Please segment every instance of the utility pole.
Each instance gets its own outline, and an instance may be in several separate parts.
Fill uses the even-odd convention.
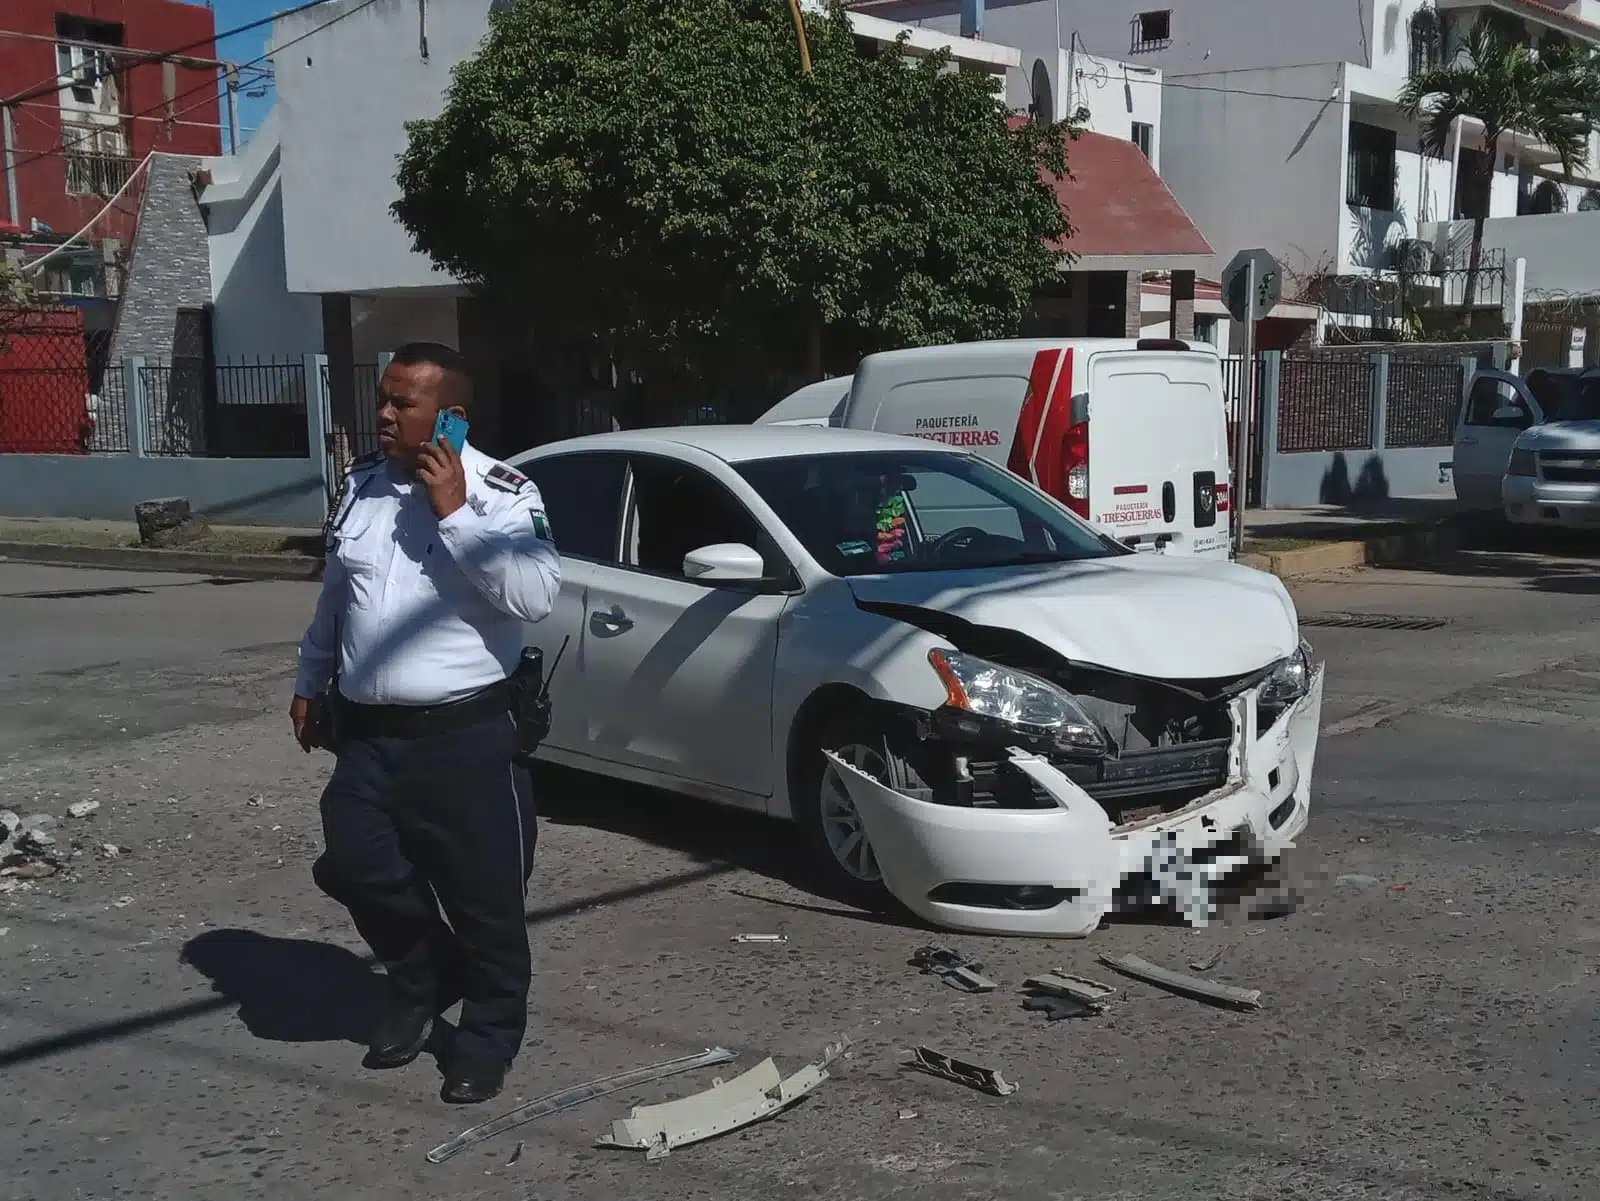
[[[0,104],[0,133],[3,137],[4,166],[8,207],[8,218],[10,222],[20,227],[22,222],[18,199],[16,176],[15,147],[15,138],[11,106],[7,104]]]
[[[240,134],[236,99],[239,86],[239,77],[237,65],[226,64],[225,73],[227,113],[230,133],[230,154],[237,156],[239,152]]]

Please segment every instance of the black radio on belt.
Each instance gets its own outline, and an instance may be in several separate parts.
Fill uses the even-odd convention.
[[[531,761],[537,749],[550,732],[552,721],[552,705],[549,693],[551,679],[569,640],[564,638],[547,674],[543,668],[543,651],[537,647],[526,647],[522,652],[519,664],[512,677],[515,688],[515,722],[517,729],[514,759],[525,764]]]

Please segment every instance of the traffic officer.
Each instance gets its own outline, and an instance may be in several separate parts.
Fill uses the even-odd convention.
[[[471,1104],[497,1095],[524,1036],[531,964],[524,909],[536,838],[530,780],[515,760],[514,676],[524,645],[523,624],[547,617],[559,590],[561,568],[538,490],[527,478],[464,442],[459,453],[432,435],[441,410],[468,416],[471,381],[461,354],[440,344],[415,343],[397,349],[379,384],[378,453],[355,461],[329,518],[322,594],[303,642],[291,716],[296,737],[307,752],[324,739],[315,713],[330,710],[336,766],[320,802],[326,849],[312,870],[320,888],[348,909],[357,929],[387,970],[390,1003],[371,1040],[365,1066],[391,1069],[413,1061],[427,1042],[435,1018],[460,998],[463,1002],[457,1033],[445,1059],[444,1100]]]

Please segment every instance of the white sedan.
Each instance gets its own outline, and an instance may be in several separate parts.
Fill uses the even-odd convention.
[[[551,617],[528,630],[550,664],[566,640],[553,680],[554,726],[539,755],[553,762],[795,820],[839,885],[863,897],[886,890],[917,916],[950,929],[1083,936],[1124,899],[1169,904],[1197,924],[1214,914],[1214,886],[1231,874],[1275,860],[1306,827],[1323,682],[1278,579],[1234,564],[1130,552],[1024,481],[972,454],[898,436],[808,427],[712,426],[594,435],[543,446],[511,460],[539,485],[563,562],[563,588]]]

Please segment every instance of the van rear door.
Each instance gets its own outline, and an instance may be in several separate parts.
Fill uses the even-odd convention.
[[[1203,351],[1133,351],[1092,352],[1088,366],[1088,480],[1090,520],[1134,548],[1228,558],[1230,487],[1227,430],[1219,357]]]

